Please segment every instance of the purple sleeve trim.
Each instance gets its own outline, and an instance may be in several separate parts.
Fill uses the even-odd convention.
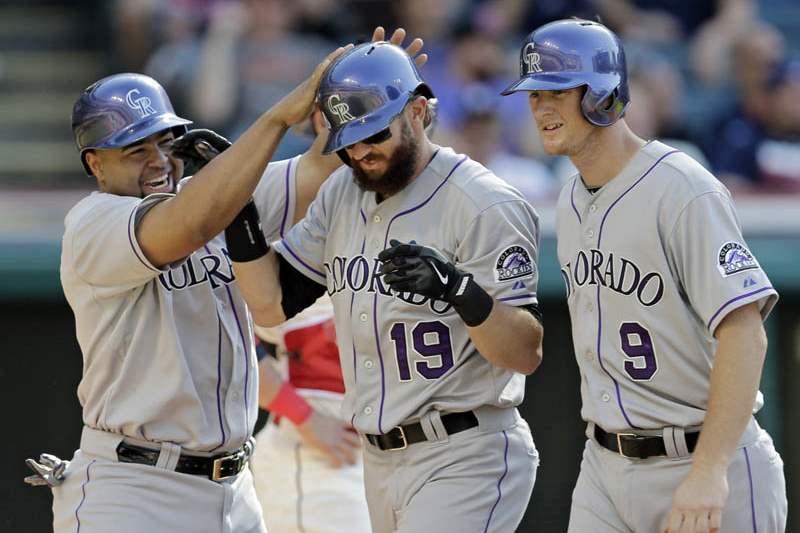
[[[582,222],[580,215],[576,207],[574,200],[574,193],[575,187],[580,176],[576,176],[575,181],[574,179],[573,184],[570,195],[570,201],[574,212],[575,212],[576,216],[580,225]]]
[[[738,301],[759,293],[766,291],[774,290],[773,286],[767,286],[738,296],[729,300],[722,305],[714,314],[708,322],[707,326],[710,330],[712,325],[715,321],[717,317],[725,308],[734,303]]]
[[[290,191],[290,177],[293,160],[294,159],[290,159],[287,168],[285,175],[285,186],[286,190],[283,214],[280,230],[280,237],[283,238],[285,233],[285,229],[288,216],[288,208],[291,194]]]
[[[531,298],[536,299],[537,295],[537,293],[528,293],[520,295],[500,298],[496,299],[503,302],[516,300],[523,299],[529,299]]]
[[[149,269],[158,272],[162,272],[155,268],[144,258],[140,255],[137,249],[136,244],[134,241],[133,230],[133,218],[135,214],[138,211],[140,204],[135,208],[133,209],[130,215],[128,223],[128,233],[129,243],[134,254],[141,263]]]
[[[309,265],[294,252],[289,246],[285,240],[282,240],[281,243],[283,246],[290,254],[293,257],[308,270],[313,273],[324,279],[326,278],[325,274],[315,269]]]

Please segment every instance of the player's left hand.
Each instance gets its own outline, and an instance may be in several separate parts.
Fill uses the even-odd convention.
[[[55,487],[61,484],[64,479],[64,472],[69,464],[69,461],[63,460],[51,454],[41,453],[38,463],[35,459],[26,459],[26,465],[35,473],[24,478],[25,483],[34,486],[44,486]]]
[[[714,533],[719,531],[721,526],[722,510],[728,495],[727,473],[724,469],[710,470],[703,470],[693,468],[675,492],[673,498],[673,504],[666,521],[664,528],[664,533]]]
[[[448,302],[452,299],[466,274],[460,271],[439,252],[432,248],[413,243],[405,243],[392,239],[390,243],[391,247],[384,250],[378,255],[378,259],[383,263],[380,269],[381,274],[392,289],[398,292],[411,292]]]
[[[414,38],[411,42],[405,49],[406,53],[414,60],[417,67],[421,67],[427,63],[428,59],[428,55],[424,53],[419,53],[424,45],[424,41],[420,38]],[[392,34],[388,41],[393,44],[401,47],[406,36],[406,31],[402,28],[397,28]],[[382,41],[385,40],[385,30],[382,26],[378,26],[374,30],[372,38],[372,42]]]
[[[171,151],[174,156],[183,160],[185,164],[185,175],[193,175],[196,173],[211,160],[231,146],[230,141],[216,133],[207,129],[194,129],[189,131],[174,141],[171,146]]]

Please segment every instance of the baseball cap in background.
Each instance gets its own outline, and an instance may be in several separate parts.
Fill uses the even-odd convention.
[[[500,97],[495,88],[483,83],[477,82],[473,82],[463,87],[457,94],[457,106],[458,116],[462,117],[469,116],[479,116],[494,115],[497,111],[500,105]]]
[[[794,58],[785,60],[779,63],[774,67],[767,80],[767,88],[773,89],[774,88],[789,82],[800,82],[800,58]]]

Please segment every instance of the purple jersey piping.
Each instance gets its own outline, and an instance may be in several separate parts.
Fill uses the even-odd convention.
[[[325,274],[315,269],[309,265],[294,252],[285,240],[281,241],[287,251],[300,263],[307,269],[320,277],[324,279],[326,278]]]
[[[707,327],[710,329],[716,318],[726,307],[733,303],[737,301],[762,292],[765,291],[774,290],[773,286],[767,286],[738,296],[731,299],[724,303],[714,314],[708,322]]]
[[[249,379],[249,352],[248,347],[249,343],[246,342],[233,298],[229,286],[225,284],[225,287],[234,316],[242,343],[245,369],[245,377],[243,401],[244,403],[245,419],[246,423],[245,428],[250,428],[249,419],[248,401]]]
[[[219,425],[222,437],[219,445],[212,449],[211,452],[225,445],[226,437],[223,420],[222,411],[220,390],[221,384],[221,361],[222,357],[221,350],[221,340],[222,334],[221,327],[222,329],[221,317],[217,313],[218,321],[218,344],[217,373],[218,371],[217,380],[216,394]]]
[[[243,400],[244,404],[245,419],[246,423],[244,427],[249,428],[248,396],[249,372],[249,361],[247,343],[244,336],[238,316],[235,303],[233,299],[230,288],[226,283],[225,288],[240,336],[244,353],[245,365],[245,379]],[[204,249],[208,254],[212,254],[207,245],[204,245]],[[235,346],[232,346],[233,351],[235,352]]]
[[[81,486],[82,496],[80,501],[75,511],[75,516],[77,523],[77,532],[80,533],[81,524],[79,516],[79,511],[83,504],[85,500],[86,496],[85,491],[85,487],[90,481],[90,469],[97,460],[93,460],[87,465],[86,474],[86,479]]]
[[[509,301],[521,299],[535,298],[537,297],[537,293],[528,293],[520,295],[519,295],[500,298],[496,299],[499,301]]]
[[[501,485],[508,472],[508,453],[509,443],[508,436],[505,430],[502,431],[505,440],[504,459],[504,469],[503,473],[499,479],[497,485],[497,489],[498,495],[496,500],[492,507],[484,529],[484,533],[488,531],[493,514],[502,496],[502,492]]]
[[[282,239],[284,237],[285,227],[287,221],[288,215],[288,208],[290,200],[290,176],[293,160],[294,159],[290,159],[287,168],[285,175],[286,200],[284,203],[283,215],[280,230],[280,235]]]
[[[754,487],[752,477],[751,469],[748,452],[746,446],[743,449],[747,468],[750,498],[751,514],[753,533],[758,533],[754,500]]]
[[[616,397],[618,405],[623,416],[629,426],[634,429],[642,429],[632,423],[622,403],[620,388],[618,382],[606,368],[603,363],[601,351],[602,325],[601,299],[600,296],[600,284],[598,284],[596,293],[597,303],[598,324],[597,343],[597,355],[598,361],[603,371],[607,374],[614,384]],[[671,154],[678,153],[676,149],[663,155],[640,177],[613,202],[606,211],[603,216],[598,233],[597,248],[601,248],[601,241],[604,224],[610,212],[621,199],[636,186],[664,159]]]
[[[353,337],[351,333],[352,347],[352,357],[353,369],[354,383],[357,383],[357,367],[356,350]],[[352,317],[353,311],[355,291],[351,292],[350,312],[350,316]],[[365,232],[365,236],[362,241],[361,254],[363,256],[365,250],[366,236]],[[366,219],[362,210],[361,213],[364,224],[366,224]]]
[[[579,224],[582,224],[582,220],[574,202],[574,193],[575,187],[580,176],[576,176],[575,181],[574,179],[570,195],[570,199],[573,210],[575,212],[576,216],[578,219]]]
[[[385,400],[385,374],[384,363],[378,333],[377,300],[379,291],[376,291],[373,300],[373,316],[374,336],[379,357],[381,369],[381,396],[378,421],[378,429],[380,434],[384,433],[382,426],[382,418]],[[419,204],[402,212],[395,214],[389,222],[387,226],[384,242],[384,250],[388,242],[391,228],[394,221],[401,217],[413,212],[423,207],[433,198],[449,179],[455,171],[467,158],[466,155],[458,161],[447,175],[428,197]],[[432,157],[428,164],[438,155],[438,149]]]
[[[138,205],[137,208],[133,209],[129,217],[128,226],[128,234],[129,242],[134,254],[141,263],[149,269],[160,273],[160,270],[154,268],[143,258],[140,255],[136,248],[132,234],[133,225],[132,224],[132,220],[134,215],[138,209]]]

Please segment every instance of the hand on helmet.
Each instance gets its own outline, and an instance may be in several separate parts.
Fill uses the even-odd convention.
[[[232,145],[227,139],[208,129],[193,129],[172,142],[171,151],[173,155],[183,160],[185,164],[185,175],[192,175],[196,173],[210,161],[222,152]]]
[[[385,280],[393,290],[400,292],[411,292],[447,302],[451,302],[466,274],[460,271],[439,252],[432,248],[411,243],[402,243],[394,239],[390,241],[391,247],[384,250],[378,255],[378,259],[383,263],[380,270]]]
[[[39,462],[32,459],[26,459],[26,465],[35,473],[24,478],[25,483],[34,486],[46,486],[54,487],[60,485],[64,479],[64,473],[70,461],[63,460],[51,454],[44,453],[40,455]]]
[[[424,41],[420,38],[414,38],[411,42],[405,49],[406,53],[414,60],[417,67],[421,67],[427,63],[428,59],[428,55],[424,53],[418,54],[423,47]],[[406,36],[406,32],[404,28],[397,28],[392,34],[388,41],[393,44],[401,47]],[[385,29],[381,26],[377,26],[374,31],[372,38],[372,42],[382,41],[385,40]]]

